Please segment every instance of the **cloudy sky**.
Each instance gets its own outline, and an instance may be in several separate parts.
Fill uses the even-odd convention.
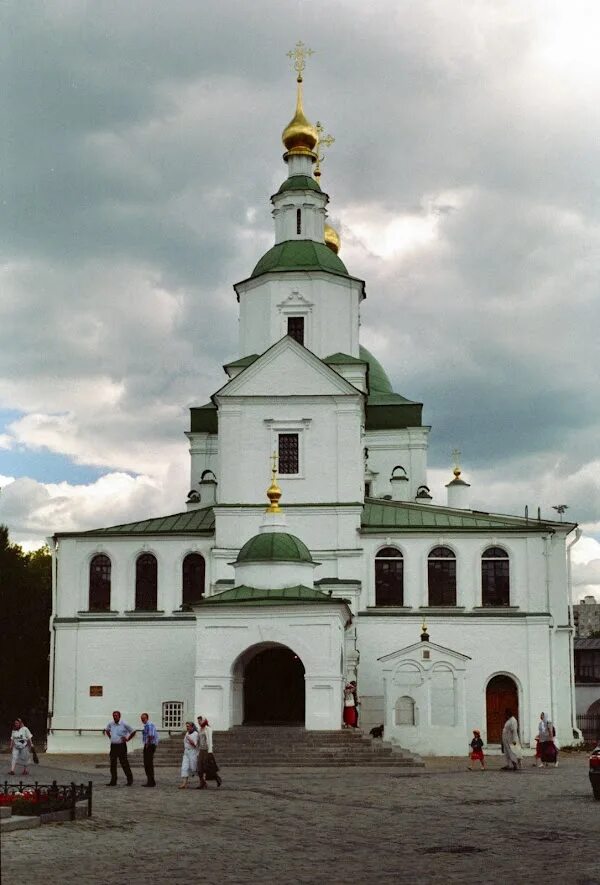
[[[433,425],[430,456],[432,485],[440,504],[454,445],[461,449],[476,508],[518,514],[565,503],[585,534],[574,550],[576,595],[600,591],[600,407],[598,365],[600,237],[599,159],[600,5],[594,0],[377,0],[270,0],[202,2],[191,0],[4,0],[1,13],[3,154],[1,166],[0,431],[0,516],[16,540],[34,546],[53,531],[86,528],[182,510],[188,486],[187,408],[202,403],[223,383],[222,364],[237,355],[237,306],[231,283],[246,277],[273,239],[268,197],[285,177],[280,133],[293,112],[294,82],[286,52],[300,38],[315,50],[305,77],[305,110],[336,136],[322,179],[331,198],[330,215],[343,236],[342,256],[351,273],[367,280],[362,339],[384,364],[398,392],[425,403],[425,420]]]

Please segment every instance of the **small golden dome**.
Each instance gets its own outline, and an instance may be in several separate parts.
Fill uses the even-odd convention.
[[[339,234],[332,226],[325,224],[324,229],[324,241],[328,248],[337,255],[341,246],[341,240]]]
[[[289,155],[308,155],[315,159],[314,149],[318,140],[318,133],[316,127],[309,122],[304,113],[302,101],[302,79],[298,76],[297,85],[297,102],[295,115],[283,131],[282,140]]]
[[[282,495],[282,491],[276,480],[276,473],[277,455],[273,452],[272,460],[271,483],[266,493],[270,503],[266,510],[267,513],[278,513],[283,512],[279,506],[279,501]]]

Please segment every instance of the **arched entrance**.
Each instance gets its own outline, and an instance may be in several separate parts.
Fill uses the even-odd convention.
[[[245,664],[243,672],[243,724],[271,724],[305,724],[305,670],[301,660],[292,650],[284,646],[273,646],[259,649]]]
[[[487,744],[500,744],[503,726],[505,721],[505,710],[510,708],[518,721],[519,717],[518,702],[518,690],[515,681],[507,675],[497,675],[490,680],[487,686],[486,695]]]

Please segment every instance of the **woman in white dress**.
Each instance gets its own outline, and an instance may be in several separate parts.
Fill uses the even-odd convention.
[[[518,728],[518,722],[510,709],[505,709],[505,715],[506,719],[502,733],[502,745],[507,764],[502,770],[516,770],[521,767],[522,750],[520,740]]]
[[[14,727],[11,736],[10,742],[11,756],[11,769],[10,774],[14,775],[17,764],[23,765],[23,775],[27,775],[28,771],[27,766],[30,760],[30,749],[32,745],[32,734],[19,717],[14,721]]]
[[[199,735],[192,721],[185,722],[186,728],[183,745],[184,749],[181,768],[182,781],[178,789],[185,789],[188,785],[188,780],[190,776],[194,776],[197,772],[198,765],[199,739]]]

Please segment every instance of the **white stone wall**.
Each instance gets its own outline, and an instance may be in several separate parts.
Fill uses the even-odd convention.
[[[140,725],[140,712],[148,712],[155,725],[162,726],[162,702],[183,701],[187,719],[194,713],[195,623],[193,616],[169,622],[155,618],[139,621],[114,620],[56,624],[54,672],[51,676],[52,732],[48,738],[48,752],[98,752],[108,748],[108,741],[101,733],[114,709],[119,709],[125,721],[134,728]],[[90,697],[90,686],[102,686],[102,697]]]
[[[362,282],[341,276],[335,276],[319,271],[305,272],[279,272],[247,281],[237,286],[240,304],[240,330],[239,357],[262,353],[287,334],[287,319],[288,315],[305,317],[305,331],[304,346],[321,358],[340,352],[359,358],[359,304],[362,297]]]
[[[369,449],[367,467],[373,474],[371,496],[382,497],[393,494],[390,479],[393,469],[399,465],[405,469],[409,482],[408,500],[414,500],[418,488],[423,484],[427,485],[427,453],[429,426],[386,431],[382,430],[365,432],[364,445]],[[445,502],[433,502],[445,505]]]

